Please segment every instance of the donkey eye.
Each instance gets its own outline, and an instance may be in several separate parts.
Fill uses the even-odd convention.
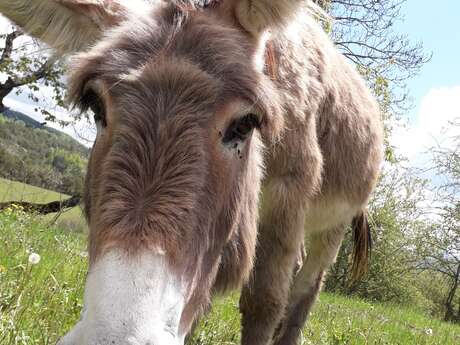
[[[104,104],[102,100],[96,92],[90,90],[86,92],[82,99],[82,103],[84,108],[89,109],[93,112],[96,125],[104,127],[107,127],[105,108]]]
[[[222,140],[225,143],[237,140],[243,141],[249,137],[252,132],[254,128],[260,128],[260,122],[258,118],[255,114],[249,114],[233,121],[227,129],[224,136]]]

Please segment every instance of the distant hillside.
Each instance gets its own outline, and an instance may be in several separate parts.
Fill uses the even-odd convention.
[[[80,146],[85,147],[79,143],[67,134],[54,128],[46,126],[46,122],[42,123],[36,120],[21,112],[12,110],[7,107],[1,114],[5,117],[10,119],[24,122],[25,125],[29,127],[38,128],[44,129],[52,133],[54,133],[69,137],[70,139],[74,141]]]
[[[24,122],[27,126],[35,128],[44,128],[44,126],[39,122],[21,112],[15,111],[8,108],[3,111],[2,115],[6,117],[7,118]]]
[[[86,166],[90,150],[68,135],[57,130],[45,126],[22,113],[7,109],[6,114],[0,114],[0,177],[9,179],[68,194],[80,193],[82,189]]]

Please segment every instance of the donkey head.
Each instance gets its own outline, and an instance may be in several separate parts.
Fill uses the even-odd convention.
[[[70,101],[83,110],[92,109],[98,130],[88,167],[85,198],[85,209],[90,231],[89,247],[90,265],[85,292],[85,305],[80,322],[59,343],[63,345],[128,344],[181,344],[192,323],[209,300],[218,270],[232,260],[239,269],[223,288],[238,286],[247,276],[251,268],[255,247],[258,195],[261,177],[262,145],[277,137],[281,122],[278,100],[271,81],[263,73],[266,36],[268,32],[283,24],[300,1],[250,1],[246,0],[196,1],[152,1],[148,4],[125,0],[1,0],[0,11],[29,33],[50,45],[61,55],[73,54],[69,80]]]

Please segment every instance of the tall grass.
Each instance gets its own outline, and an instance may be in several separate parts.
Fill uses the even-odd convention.
[[[49,228],[45,226],[43,221],[30,216],[19,210],[8,209],[0,214],[0,345],[6,345],[55,344],[58,337],[78,319],[82,303],[83,284],[87,268],[85,242],[81,235],[60,230],[56,228]],[[34,264],[29,258],[33,253],[40,256],[40,261]]]
[[[83,285],[87,269],[86,244],[82,234],[62,230],[56,227],[49,227],[46,220],[25,214],[19,209],[12,208],[0,213],[0,345],[44,345],[53,344],[78,320],[82,306]],[[359,300],[323,293],[303,331],[303,344],[328,345],[350,344],[451,345],[460,345],[460,326],[446,323],[426,317],[412,310],[393,305],[374,304]],[[217,298],[211,312],[201,322],[191,340],[191,345],[221,345],[240,344],[239,328],[238,295],[234,294],[225,298]],[[37,263],[37,257],[34,253],[41,257]]]

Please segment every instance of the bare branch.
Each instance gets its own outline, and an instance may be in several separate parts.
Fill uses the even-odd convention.
[[[14,40],[23,35],[22,31],[18,30],[15,30],[5,36],[5,45],[3,49],[2,54],[0,58],[0,64],[1,64],[7,60],[5,59],[11,59],[11,57],[13,50],[13,46]]]
[[[55,201],[45,204],[41,204],[26,202],[13,201],[2,203],[0,203],[0,211],[5,209],[9,207],[19,206],[26,212],[43,214],[44,215],[51,213],[61,212],[65,209],[71,208],[76,206],[80,204],[81,198],[79,195],[63,200],[59,201]]]

